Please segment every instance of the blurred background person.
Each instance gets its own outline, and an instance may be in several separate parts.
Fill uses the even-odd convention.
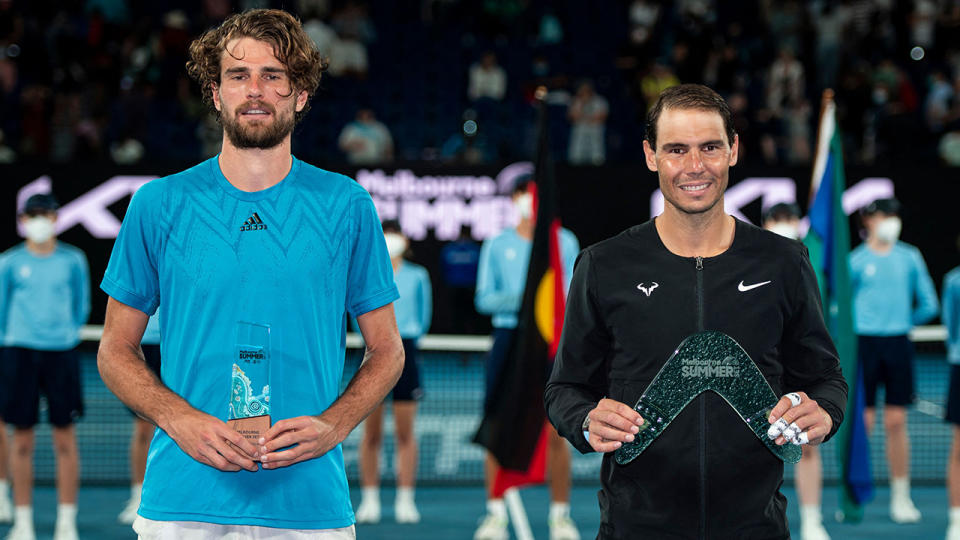
[[[416,507],[414,493],[418,460],[418,447],[415,432],[417,401],[423,397],[418,361],[419,355],[417,340],[429,330],[433,312],[431,282],[426,268],[403,259],[409,248],[409,241],[396,221],[383,222],[383,231],[400,296],[393,306],[405,354],[405,363],[399,380],[392,391],[395,443],[395,465],[397,488],[394,510],[397,523],[419,523],[420,515]],[[379,456],[383,440],[384,404],[381,403],[365,420],[359,456],[360,464],[361,501],[356,513],[357,523],[376,523],[380,521],[381,513],[379,494],[380,473]]]
[[[74,540],[78,538],[76,524],[79,461],[74,423],[83,415],[83,405],[79,361],[76,348],[80,340],[80,328],[86,322],[90,309],[89,271],[86,256],[78,249],[56,239],[57,201],[50,194],[35,194],[26,200],[19,222],[26,234],[26,241],[0,254],[0,326],[6,358],[1,361],[3,372],[0,382],[6,403],[0,415],[14,427],[11,465],[15,506],[14,525],[7,536],[8,540],[33,540],[35,536],[32,507],[35,426],[39,421],[40,396],[45,395],[49,422],[53,427],[53,444],[56,461],[57,513],[54,540]]]
[[[470,101],[490,100],[498,102],[504,99],[507,87],[507,73],[497,62],[497,56],[491,51],[485,51],[479,62],[472,64],[469,69],[467,94]]]
[[[369,108],[360,108],[357,113],[355,120],[344,127],[338,139],[339,148],[345,153],[348,162],[355,165],[387,164],[393,160],[394,152],[394,144],[389,129],[375,117],[373,110]]]
[[[801,461],[796,465],[795,484],[800,502],[801,540],[829,540],[829,536],[822,524],[821,504],[822,486],[822,460],[819,446],[803,445]],[[778,203],[771,206],[764,214],[762,225],[764,229],[794,240],[800,240],[800,224],[801,212],[799,206],[794,203]]]
[[[868,433],[872,432],[876,417],[877,386],[883,385],[885,391],[884,426],[887,459],[891,476],[890,518],[897,523],[912,523],[921,520],[921,514],[914,504],[910,494],[910,448],[907,430],[907,407],[914,402],[914,347],[907,334],[915,326],[929,321],[938,314],[938,301],[933,283],[922,256],[917,248],[898,239],[903,225],[900,217],[901,205],[895,198],[875,200],[860,211],[866,235],[865,242],[849,253],[855,328],[858,337],[858,359],[862,370],[866,405],[864,420]]]
[[[8,451],[7,428],[6,424],[2,418],[2,412],[5,407],[0,403],[0,523],[8,523],[12,521],[13,517],[13,506],[10,498],[8,461],[9,457]],[[4,361],[6,353],[0,345],[0,362]],[[4,396],[0,396],[0,402],[7,398]]]
[[[440,255],[444,281],[448,288],[450,301],[450,310],[453,320],[453,333],[473,334],[477,326],[475,314],[473,307],[473,297],[476,284],[480,247],[471,237],[471,228],[465,224],[461,229],[459,237],[454,241],[447,243],[442,249]]]
[[[947,359],[950,365],[950,376],[945,420],[952,425],[952,440],[947,465],[947,492],[949,507],[948,524],[946,540],[960,540],[960,265],[947,273],[943,280],[942,295],[941,318],[947,332],[946,346],[947,350]],[[960,251],[960,237],[957,237],[957,247]]]
[[[118,522],[127,525],[132,525],[139,509],[149,447],[155,428],[153,424],[139,417],[131,410],[134,417],[134,427],[129,446],[130,476],[131,481],[130,490],[130,496],[124,508],[118,517]],[[146,364],[159,380],[161,376],[160,367],[161,363],[160,350],[160,338],[159,311],[150,317],[141,341],[141,346]]]
[[[478,312],[492,316],[493,344],[486,361],[485,402],[498,399],[494,392],[499,374],[508,358],[518,322],[518,316],[524,293],[535,225],[533,189],[535,184],[530,175],[519,177],[512,191],[512,198],[519,220],[515,227],[508,228],[499,234],[484,241],[481,248],[475,297],[475,305]],[[548,520],[551,540],[579,540],[579,533],[570,515],[569,497],[571,484],[570,455],[568,444],[551,425],[548,429],[547,469],[551,500]],[[474,540],[506,540],[509,536],[506,506],[502,498],[493,498],[494,482],[499,466],[494,456],[486,451],[485,466],[485,483],[487,490],[487,510],[474,535]],[[565,291],[569,286],[575,260],[580,251],[579,242],[572,232],[565,228],[561,230],[560,249],[564,267]]]
[[[581,164],[602,165],[606,159],[605,126],[609,110],[607,100],[596,93],[592,81],[583,81],[578,84],[576,93],[571,101],[568,111],[568,117],[571,124],[568,154],[568,161],[572,164]]]

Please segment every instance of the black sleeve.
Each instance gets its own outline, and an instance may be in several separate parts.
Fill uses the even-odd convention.
[[[815,273],[804,248],[797,258],[799,276],[792,300],[792,312],[785,326],[782,347],[782,356],[784,368],[784,387],[786,391],[802,391],[815,400],[832,418],[833,426],[825,441],[835,434],[843,420],[848,391],[848,387],[840,367],[837,351],[824,322],[819,289]]]
[[[545,403],[548,417],[560,435],[569,440],[573,446],[584,453],[594,451],[582,434],[582,424],[588,413],[607,392],[608,358],[611,350],[612,339],[606,327],[596,301],[594,258],[590,250],[584,250],[577,260],[568,294],[562,334],[552,373],[545,389]]]

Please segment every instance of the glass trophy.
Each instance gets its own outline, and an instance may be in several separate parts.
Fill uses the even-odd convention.
[[[270,415],[270,325],[245,322],[238,322],[237,339],[233,357],[228,418],[227,424],[257,446],[260,437],[271,426]]]

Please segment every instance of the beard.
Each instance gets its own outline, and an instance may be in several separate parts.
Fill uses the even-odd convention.
[[[242,149],[269,149],[280,145],[292,131],[296,122],[292,111],[282,111],[278,114],[276,109],[267,104],[254,102],[245,104],[236,108],[233,114],[221,115],[221,122],[225,135],[235,147]],[[239,118],[241,111],[248,110],[252,108],[260,108],[271,113],[273,121],[267,124],[262,121],[251,122],[245,125],[240,123]]]

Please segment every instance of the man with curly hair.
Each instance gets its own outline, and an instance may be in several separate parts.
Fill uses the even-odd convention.
[[[166,538],[252,538],[337,539],[356,538],[340,443],[380,402],[398,378],[404,361],[392,304],[398,297],[379,220],[368,192],[350,179],[303,163],[290,154],[291,131],[316,91],[325,63],[295,17],[278,10],[252,10],[231,17],[193,42],[187,69],[199,83],[225,130],[221,154],[192,168],[144,185],[131,201],[101,286],[109,298],[98,361],[103,381],[126,405],[157,426],[150,450],[135,530],[142,540]],[[364,360],[348,387],[340,394],[347,314],[355,316],[367,347]],[[145,365],[139,343],[148,319],[161,302],[163,364],[159,380]],[[262,431],[241,429],[229,421],[242,406],[270,414]],[[256,393],[251,402],[233,403],[252,394],[234,391],[238,380]]]

